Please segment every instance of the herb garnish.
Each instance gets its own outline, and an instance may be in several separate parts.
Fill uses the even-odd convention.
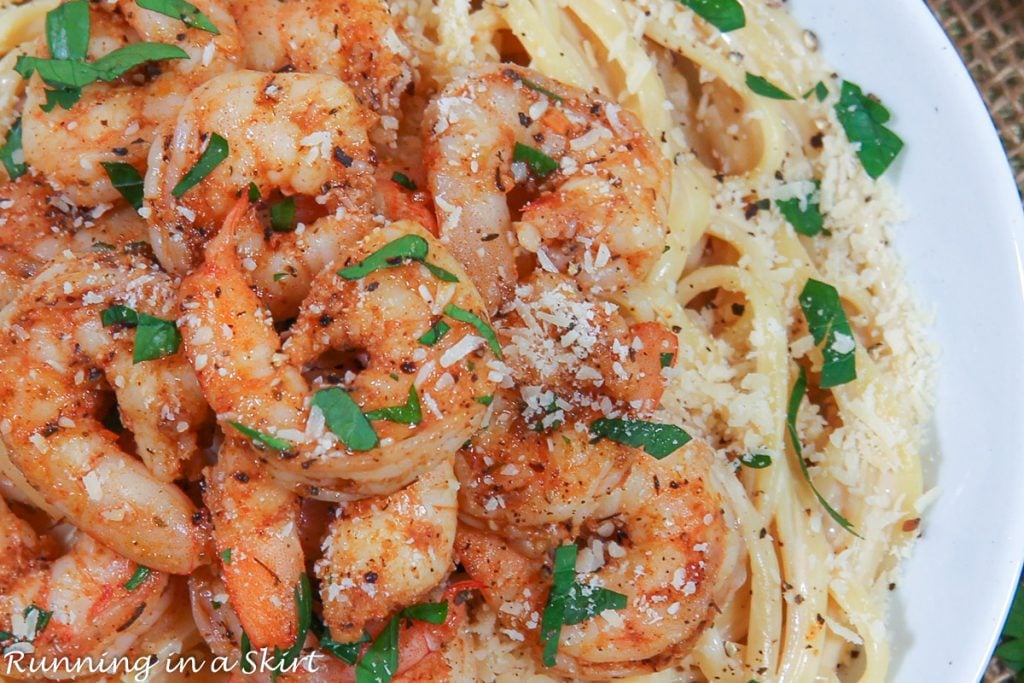
[[[228,424],[253,441],[267,447],[280,452],[286,452],[292,449],[293,445],[292,443],[284,439],[256,430],[236,421],[228,421]]]
[[[389,683],[397,672],[399,659],[398,646],[400,631],[400,623],[403,618],[441,625],[447,619],[448,609],[448,601],[415,605],[406,608],[390,620],[383,630],[379,633],[356,666],[356,683]]]
[[[186,174],[172,189],[172,194],[176,199],[181,197],[213,171],[220,163],[226,159],[229,153],[229,146],[227,141],[217,133],[211,133],[209,143],[194,166]]]
[[[690,441],[691,437],[682,429],[674,425],[657,423],[639,420],[600,418],[590,424],[589,430],[596,438],[606,438],[612,441],[636,448],[641,447],[654,458],[661,459],[668,456]]]
[[[137,210],[143,206],[143,194],[144,180],[140,173],[132,165],[122,162],[100,162],[106,172],[113,186],[131,206]]]
[[[327,426],[348,448],[354,451],[367,451],[377,447],[379,439],[371,424],[348,393],[337,387],[332,387],[315,392],[311,405],[318,407],[323,412]]]
[[[799,465],[804,477],[818,501],[834,521],[847,531],[860,538],[851,523],[830,505],[818,490],[811,479],[806,461],[803,456],[803,451],[796,425],[800,405],[806,392],[807,379],[805,370],[800,366],[799,374],[791,393],[787,409],[787,430]]]
[[[302,652],[311,623],[312,615],[312,590],[308,575],[304,573],[300,576],[299,582],[293,589],[297,615],[297,628],[296,639],[291,647],[282,652],[275,645],[274,652],[274,674],[278,674],[292,665]],[[271,675],[276,680],[277,676]]]
[[[1005,664],[1018,673],[1024,670],[1024,591],[1019,587],[1015,596],[1001,634],[1000,643],[994,652]]]
[[[139,564],[130,579],[123,585],[126,591],[131,592],[138,588],[151,574],[151,569]]]
[[[250,182],[248,188],[247,193],[248,199],[250,203],[254,203],[259,202],[262,198],[261,192],[258,186],[255,182]]]
[[[138,6],[181,21],[188,27],[196,28],[217,35],[221,33],[210,19],[201,12],[198,7],[184,0],[137,0]]]
[[[681,4],[688,7],[701,17],[723,32],[727,32],[743,28],[746,24],[745,14],[742,5],[736,0],[677,0]]]
[[[577,548],[574,544],[557,547],[554,558],[553,583],[542,617],[540,642],[544,643],[543,661],[546,666],[555,666],[556,658],[562,626],[578,624],[607,610],[621,610],[627,607],[627,596],[604,588],[577,583],[575,570],[577,555]]]
[[[823,364],[821,373],[820,388],[829,388],[841,385],[856,379],[855,354],[856,347],[852,331],[843,309],[839,295],[835,287],[810,278],[799,296],[799,301],[815,343],[822,346]]]
[[[411,191],[415,191],[418,189],[416,183],[405,174],[401,172],[395,171],[392,175],[391,180],[397,184]]]
[[[367,420],[384,420],[414,426],[418,425],[422,420],[421,406],[415,385],[410,386],[407,402],[403,405],[378,409],[365,413]]]
[[[674,361],[675,354],[671,352],[665,352],[660,354],[660,367],[665,368],[670,367]]]
[[[228,548],[219,553],[219,555],[224,565],[230,565],[232,558],[232,549]]]
[[[517,142],[514,148],[513,161],[518,162],[525,162],[536,176],[540,178],[545,178],[559,168],[559,163],[549,156],[539,150]]]
[[[23,615],[26,619],[30,618],[32,614],[36,614],[36,621],[34,631],[28,642],[34,642],[37,637],[41,634],[48,624],[53,615],[52,611],[45,610],[33,603],[24,609]]]
[[[442,320],[437,321],[429,330],[417,339],[418,343],[427,346],[433,346],[438,342],[450,331],[451,327]]]
[[[445,315],[455,320],[466,323],[471,324],[486,341],[491,350],[499,359],[503,359],[502,349],[494,329],[478,316],[453,304],[448,304],[443,311]]]
[[[818,102],[823,102],[827,97],[829,93],[828,89],[824,82],[820,81],[802,96],[805,100],[810,98],[812,94],[817,96]]]
[[[564,101],[564,98],[536,83],[526,78],[519,77],[519,81],[528,88],[544,95],[556,102],[560,103]]]
[[[493,395],[486,395],[488,396],[476,397],[474,398],[475,402],[479,403],[485,406],[490,406],[493,401],[494,397]]]
[[[378,270],[393,268],[404,265],[406,261],[415,261],[420,263],[424,266],[437,278],[446,282],[459,282],[458,278],[448,271],[426,261],[429,251],[429,244],[422,236],[409,234],[398,238],[377,250],[355,265],[347,267],[338,271],[338,275],[347,280],[355,280],[360,279]]]
[[[350,665],[355,665],[359,657],[362,645],[373,640],[365,630],[358,640],[345,643],[335,641],[326,625],[314,617],[313,630],[319,641],[319,649]]]
[[[296,206],[294,197],[289,197],[279,202],[272,204],[269,209],[271,226],[272,230],[276,232],[292,232],[296,227],[295,222]]]
[[[755,93],[764,97],[780,100],[796,100],[793,96],[786,92],[763,77],[747,72],[746,75],[746,83],[749,89]]]
[[[796,232],[808,236],[814,236],[823,232],[824,218],[820,210],[820,205],[817,196],[821,182],[816,180],[814,190],[803,198],[797,197],[785,200],[776,200],[775,203],[777,207]]]
[[[101,323],[105,327],[117,324],[136,328],[133,353],[133,364],[161,358],[175,354],[179,349],[182,339],[174,321],[164,320],[144,313],[140,313],[126,306],[115,304],[101,311]]]
[[[762,469],[771,465],[773,461],[771,452],[764,450],[755,450],[746,453],[739,457],[739,461],[742,465],[754,469]]]
[[[0,149],[0,161],[3,165],[9,177],[13,181],[25,174],[28,168],[25,162],[22,144],[22,120],[20,116],[14,122],[8,132],[4,144]]]
[[[869,177],[879,178],[892,163],[905,145],[900,137],[884,125],[891,117],[887,109],[876,99],[864,95],[860,87],[848,81],[843,81],[840,98],[835,107],[836,114],[850,142],[857,147],[856,153]]]

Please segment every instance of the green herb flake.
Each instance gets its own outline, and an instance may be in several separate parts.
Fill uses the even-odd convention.
[[[256,443],[280,452],[287,452],[293,448],[293,444],[287,440],[256,430],[236,421],[228,421],[228,424],[247,437]]]
[[[400,629],[400,623],[403,618],[419,620],[434,624],[443,623],[447,617],[448,602],[441,602],[410,606],[391,619],[383,630],[379,633],[356,666],[356,683],[389,683],[397,672],[399,656],[398,652]]]
[[[405,189],[412,191],[416,191],[418,188],[415,182],[412,180],[406,174],[396,171],[391,175],[391,180]]]
[[[348,393],[337,387],[333,387],[315,392],[311,405],[318,407],[323,413],[328,427],[351,451],[367,451],[376,447],[379,442],[378,437],[369,421]]]
[[[363,645],[370,642],[372,640],[365,630],[359,640],[345,643],[339,642],[334,640],[326,626],[321,626],[318,633],[319,645],[319,649],[350,665],[355,665],[359,657]]]
[[[574,545],[565,545],[557,548],[555,552],[552,587],[542,616],[541,631],[541,642],[544,643],[543,660],[545,666],[555,666],[556,658],[562,626],[578,624],[607,610],[621,610],[627,607],[627,596],[604,588],[576,583],[575,568],[578,548]]]
[[[758,95],[772,99],[783,100],[796,100],[793,96],[786,92],[763,77],[747,72],[746,75],[746,83],[749,89]]]
[[[448,282],[459,282],[458,278],[452,273],[426,261],[429,250],[429,245],[425,239],[418,235],[404,235],[387,244],[368,256],[356,265],[347,267],[338,271],[338,275],[347,280],[357,280],[379,270],[393,268],[403,265],[408,261],[416,261],[427,267],[436,278]]]
[[[90,247],[91,251],[96,252],[105,252],[112,251],[115,249],[114,245],[106,242],[100,241],[96,241]]]
[[[279,272],[273,274],[272,278],[274,282],[278,282],[282,280],[288,276],[288,273],[283,272]]]
[[[614,442],[637,448],[642,447],[648,454],[657,459],[666,457],[683,446],[691,440],[690,435],[682,429],[674,425],[637,420],[599,418],[590,424],[590,433],[598,438],[606,438]]]
[[[660,366],[663,368],[671,367],[672,363],[673,365],[675,355],[671,352],[665,352],[660,354]]]
[[[298,584],[293,588],[297,617],[297,629],[296,638],[292,646],[282,652],[275,647],[274,656],[274,669],[276,674],[288,668],[296,661],[301,654],[311,625],[312,615],[312,589],[308,575],[304,573],[300,577]]]
[[[755,450],[743,454],[739,459],[740,464],[751,469],[763,469],[769,467],[773,461],[772,455],[769,451],[763,450]]]
[[[815,189],[803,198],[796,197],[785,200],[776,200],[776,206],[785,218],[792,226],[797,233],[808,236],[813,236],[823,233],[824,217],[821,212],[818,196],[821,181],[815,181]]]
[[[255,182],[250,182],[248,188],[247,193],[248,199],[250,203],[255,203],[259,202],[262,198],[262,194],[258,186]]]
[[[823,102],[827,97],[829,93],[828,89],[824,82],[819,81],[809,90],[803,95],[803,99],[809,99],[812,95],[816,96],[819,102]]]
[[[151,570],[147,567],[139,565],[130,578],[123,586],[127,592],[131,592],[141,586],[151,574]]]
[[[34,632],[31,637],[30,642],[34,642],[35,640],[45,629],[53,615],[52,611],[45,610],[35,604],[31,604],[24,610],[23,615],[27,620],[31,618],[34,613],[36,617]]]
[[[384,420],[414,426],[419,424],[422,420],[421,406],[415,385],[410,386],[407,402],[403,405],[378,409],[364,414],[368,420]]]
[[[133,362],[137,363],[162,358],[177,353],[182,341],[180,333],[174,321],[164,320],[144,313],[140,313],[128,307],[114,304],[103,310],[100,315],[102,325],[106,327],[118,324],[136,328],[136,333],[133,352]]]
[[[220,31],[196,6],[184,0],[137,0],[138,6],[181,21],[188,27],[199,29],[219,36]]]
[[[742,5],[736,0],[677,0],[681,4],[691,9],[699,16],[710,23],[724,33],[743,28],[746,24],[746,18]]]
[[[526,163],[534,174],[540,178],[545,178],[559,168],[559,163],[549,156],[539,150],[517,142],[514,148],[513,161]]]
[[[519,79],[522,84],[528,88],[542,94],[556,102],[561,103],[565,99],[550,90],[528,79],[520,77]]]
[[[110,180],[112,185],[135,210],[142,208],[143,202],[143,192],[144,180],[141,174],[132,165],[121,162],[100,162]]]
[[[848,81],[843,81],[840,97],[835,107],[836,114],[850,142],[857,147],[856,153],[869,176],[876,179],[886,171],[901,151],[904,144],[900,137],[884,125],[890,118],[889,112],[878,100],[864,95],[860,87]]]
[[[823,363],[820,384],[821,388],[829,388],[847,383],[857,377],[855,364],[856,348],[854,337],[842,306],[838,292],[833,286],[810,278],[799,296],[799,302],[816,345],[822,345]]]
[[[251,674],[255,672],[256,664],[251,661],[249,656],[252,650],[250,638],[243,628],[240,641],[241,668],[242,674]]]
[[[487,395],[489,396],[476,397],[473,399],[477,402],[485,406],[489,406],[492,404],[494,397],[493,395]]]
[[[273,204],[269,208],[271,227],[274,232],[292,232],[296,226],[295,222],[296,208],[295,200],[292,196]]]
[[[805,479],[817,499],[832,519],[843,528],[857,537],[861,538],[850,522],[830,505],[815,486],[810,476],[807,464],[803,456],[803,452],[796,425],[801,402],[806,393],[807,381],[805,370],[801,367],[798,376],[791,393],[787,409],[787,430],[799,465]]]
[[[207,147],[203,152],[197,162],[175,186],[172,190],[172,195],[176,198],[180,198],[214,170],[220,163],[226,159],[229,153],[229,146],[227,141],[217,133],[212,133]]]
[[[429,330],[417,339],[418,343],[427,346],[433,346],[437,343],[450,331],[451,327],[442,320],[437,321]]]
[[[28,167],[25,162],[22,144],[22,120],[19,116],[14,122],[8,132],[4,144],[0,149],[0,160],[10,180],[15,180],[27,172]]]
[[[232,548],[228,548],[219,553],[219,555],[224,565],[230,565],[232,560]]]
[[[503,359],[502,349],[495,332],[493,328],[478,316],[453,304],[448,304],[443,311],[445,315],[455,320],[466,323],[471,324],[486,341],[488,345],[499,360]]]
[[[1024,670],[1024,590],[1018,588],[1002,631],[1000,641],[995,653],[1005,664],[1018,673]]]

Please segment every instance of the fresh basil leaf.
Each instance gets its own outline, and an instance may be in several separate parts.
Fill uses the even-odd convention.
[[[117,49],[89,64],[95,71],[97,80],[110,82],[118,78],[130,70],[142,64],[169,59],[186,59],[190,56],[182,49],[173,45],[151,42],[139,42]]]
[[[852,331],[843,309],[838,292],[833,286],[810,278],[798,298],[811,333],[817,346],[822,344],[823,364],[820,384],[821,388],[829,388],[847,383],[856,379],[855,355],[856,347]]]
[[[123,586],[128,592],[132,592],[145,582],[151,573],[151,569],[145,566],[139,565],[131,577]]]
[[[855,530],[851,523],[830,505],[815,486],[810,476],[806,461],[803,456],[803,452],[796,425],[800,405],[806,392],[807,381],[805,370],[800,366],[798,378],[794,384],[787,407],[787,430],[800,468],[806,481],[817,499],[832,519],[843,528],[860,539],[861,537]]]
[[[723,32],[727,32],[743,28],[746,24],[746,18],[742,5],[736,0],[676,0],[683,5],[688,7],[701,17]]]
[[[165,320],[143,313],[139,313],[133,352],[133,362],[138,363],[161,358],[175,354],[180,347],[182,340],[181,335],[174,321]]]
[[[402,610],[401,615],[407,618],[429,623],[437,625],[442,624],[446,621],[448,615],[449,603],[445,600],[437,603],[423,603],[410,606]]]
[[[84,60],[87,55],[91,29],[91,19],[89,11],[89,3],[83,0],[62,3],[46,15],[46,40],[52,58],[57,59]]]
[[[428,346],[433,346],[438,342],[450,331],[451,327],[441,319],[425,333],[417,339],[418,343]]]
[[[296,227],[295,222],[296,206],[294,197],[288,197],[282,201],[272,204],[269,211],[270,215],[271,228],[276,232],[292,232]]]
[[[181,197],[210,173],[223,161],[229,156],[229,146],[227,141],[217,133],[212,133],[208,145],[196,163],[176,185],[172,190],[172,194],[176,199]]]
[[[135,310],[123,305],[118,304],[114,304],[105,309],[101,313],[101,322],[103,327],[119,324],[130,326],[136,326],[138,323],[138,315]]]
[[[12,181],[24,175],[28,169],[25,159],[22,144],[22,120],[20,116],[14,122],[8,132],[4,144],[0,149],[0,163],[2,163],[7,174]]]
[[[1018,673],[1024,670],[1024,590],[1019,588],[1012,603],[1007,620],[1003,628],[999,645],[994,652],[1005,664]]]
[[[323,626],[318,634],[319,644],[319,649],[329,654],[350,665],[355,665],[359,657],[363,644],[371,642],[371,638],[365,630],[359,640],[343,643],[334,640],[326,626]]]
[[[250,203],[255,203],[260,201],[262,197],[259,187],[257,186],[255,182],[250,182],[247,190],[248,194],[248,198]]]
[[[293,444],[287,440],[256,430],[236,421],[227,421],[231,426],[254,442],[280,452],[287,452],[293,448]]]
[[[514,148],[513,161],[526,163],[534,174],[540,178],[545,178],[559,168],[559,163],[549,156],[539,150],[517,142]]]
[[[392,618],[374,640],[356,666],[356,683],[387,683],[393,679],[398,667],[398,648],[400,617]]]
[[[81,60],[65,59],[53,59],[22,55],[18,57],[15,66],[15,71],[25,79],[30,78],[32,74],[38,72],[41,78],[50,86],[72,89],[79,89],[100,79],[94,66]]]
[[[671,352],[660,353],[660,366],[663,368],[670,367],[673,363],[675,354]]]
[[[820,203],[814,199],[820,187],[820,181],[815,181],[815,190],[803,198],[793,198],[785,200],[776,200],[775,204],[780,211],[797,233],[809,236],[814,236],[823,232],[824,218],[820,210]]]
[[[860,87],[848,81],[843,81],[840,98],[835,107],[836,114],[850,142],[857,147],[856,153],[868,175],[873,178],[878,178],[887,170],[903,148],[904,144],[900,137],[884,125],[890,118],[888,110],[878,101],[864,95]]]
[[[241,660],[241,669],[242,673],[247,675],[255,672],[256,664],[251,661],[249,656],[252,650],[251,646],[251,642],[248,635],[243,628],[241,636],[240,648]]]
[[[338,275],[347,280],[353,280],[360,279],[378,270],[393,268],[403,265],[408,261],[416,261],[427,267],[434,276],[444,281],[451,282],[458,282],[458,278],[449,272],[426,261],[429,250],[429,245],[425,239],[418,235],[404,235],[387,244],[371,254],[355,265],[347,267],[338,271]]]
[[[544,95],[556,102],[563,102],[564,98],[536,83],[526,78],[519,77],[519,79],[522,84],[528,88]]]
[[[288,276],[288,274],[284,272],[278,272],[273,274],[272,278],[274,282],[278,282],[282,280]]]
[[[689,442],[691,438],[684,430],[674,425],[662,424],[639,420],[600,418],[590,424],[590,431],[595,437],[606,438],[614,442],[637,448],[641,447],[650,455],[658,459],[666,457]]]
[[[628,600],[626,595],[600,587],[583,584],[573,583],[565,597],[564,625],[575,625],[595,616],[606,610],[621,610],[626,608]]]
[[[446,282],[455,283],[459,282],[459,278],[452,273],[434,264],[425,261],[421,264],[428,269],[435,278]]]
[[[502,359],[503,357],[501,346],[494,329],[478,316],[453,304],[448,304],[443,311],[445,315],[455,320],[466,323],[471,324],[486,341],[491,349],[498,359]]]
[[[820,81],[803,95],[803,99],[808,99],[815,94],[819,102],[823,102],[827,97],[829,93],[828,89],[824,82]]]
[[[144,187],[144,180],[142,176],[132,165],[121,162],[100,162],[106,172],[113,186],[131,206],[137,210],[143,206]]]
[[[32,614],[36,614],[36,622],[34,631],[29,642],[34,642],[37,637],[43,632],[53,615],[52,611],[45,610],[35,604],[31,604],[23,611],[23,615],[27,620]]]
[[[773,461],[771,452],[760,450],[755,450],[746,453],[739,457],[739,461],[742,465],[754,469],[762,469],[770,466]]]
[[[393,182],[411,191],[415,191],[418,189],[416,183],[405,174],[397,171],[395,171],[391,178]]]
[[[40,106],[41,110],[47,113],[51,112],[56,106],[60,106],[62,109],[69,110],[78,102],[81,97],[81,89],[76,87],[59,87],[54,89],[45,89],[46,103]]]
[[[768,98],[780,100],[796,100],[793,96],[786,92],[763,77],[747,72],[746,75],[746,84],[750,90],[757,94]]]
[[[419,424],[422,420],[421,406],[415,385],[411,385],[409,391],[407,402],[403,405],[378,409],[364,414],[368,420],[384,420],[414,426]]]
[[[378,437],[369,421],[348,393],[337,387],[333,387],[315,392],[311,405],[318,407],[323,412],[328,428],[352,451],[368,451],[376,447],[379,442]]]
[[[203,14],[196,6],[184,0],[137,0],[138,6],[181,21],[188,27],[199,29],[217,35],[221,33],[210,19]]]
[[[298,584],[293,588],[297,617],[297,627],[296,638],[292,646],[281,653],[275,647],[274,665],[275,671],[279,672],[291,666],[301,654],[311,625],[312,611],[312,590],[308,575],[304,573],[300,576]]]

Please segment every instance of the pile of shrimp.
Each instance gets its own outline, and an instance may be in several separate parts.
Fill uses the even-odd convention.
[[[75,102],[48,107],[54,83],[30,74],[17,105],[18,164],[0,171],[0,555],[0,647],[24,661],[69,657],[45,678],[71,679],[75,660],[203,652],[238,664],[236,680],[450,680],[474,665],[456,661],[474,616],[490,610],[506,638],[550,675],[595,680],[659,671],[684,657],[736,581],[728,550],[738,541],[710,472],[712,451],[667,422],[658,405],[680,344],[676,333],[615,303],[618,294],[645,279],[665,245],[669,167],[636,118],[620,106],[513,64],[476,65],[439,84],[419,77],[414,53],[385,0],[195,0],[179,15],[157,12],[150,1],[79,2],[61,4],[47,19],[47,35],[18,49],[39,60],[62,58],[50,30],[73,11],[89,20],[65,41],[87,43],[87,62],[136,43],[170,43],[184,54],[80,87]],[[666,453],[597,424],[683,433]],[[136,171],[133,196],[110,169]],[[595,596],[617,596],[603,609],[585,604]]]

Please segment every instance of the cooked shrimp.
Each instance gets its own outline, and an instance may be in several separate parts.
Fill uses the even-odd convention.
[[[510,298],[517,278],[517,247],[535,256],[542,267],[572,274],[585,286],[610,292],[643,279],[661,253],[665,240],[669,173],[666,161],[636,118],[618,105],[513,65],[483,67],[452,83],[432,101],[424,121],[424,156],[443,240],[471,274],[492,313]],[[514,220],[507,195],[521,185],[537,197],[523,206],[518,220]],[[535,162],[524,161],[524,154],[539,157]]]
[[[199,431],[209,414],[191,367],[181,353],[139,363],[133,363],[133,330],[118,325],[103,327],[100,312],[116,303],[159,318],[169,318],[177,296],[169,278],[148,264],[109,254],[58,260],[28,283],[0,315],[0,415],[0,433],[12,462],[43,497],[78,526],[122,555],[150,568],[184,574],[205,560],[207,541],[203,517],[177,487],[168,483],[197,452]],[[101,417],[108,404],[108,389],[112,387],[123,423],[133,434],[137,452],[145,465],[121,449],[116,436],[102,426]]]
[[[294,643],[298,629],[294,598],[294,591],[305,568],[303,553],[299,537],[299,500],[291,493],[281,489],[238,438],[231,437],[224,442],[219,450],[218,461],[207,476],[207,491],[204,497],[210,510],[214,529],[214,538],[221,561],[221,573],[233,606],[254,647],[278,647],[284,650]]]
[[[67,250],[78,256],[100,251],[133,249],[148,239],[146,223],[133,209],[125,207],[107,211],[83,211],[62,201],[45,182],[27,175],[0,186],[0,307],[10,301],[23,283],[41,271],[44,266]]]
[[[289,442],[285,450],[267,459],[282,483],[302,486],[304,494],[342,499],[391,494],[447,458],[477,429],[485,407],[474,399],[491,394],[494,354],[476,326],[444,314],[453,306],[474,316],[484,316],[479,296],[457,262],[421,227],[404,221],[381,228],[339,254],[338,261],[318,275],[283,348],[270,316],[263,311],[234,246],[237,232],[254,229],[254,215],[242,203],[208,247],[204,264],[181,284],[182,328],[186,351],[196,370],[206,397],[222,421],[232,421]],[[416,396],[418,419],[376,419],[364,434],[371,442],[353,449],[325,428],[325,408],[309,406],[316,399],[312,388],[328,391],[321,399],[337,404],[350,398],[362,412],[405,405]],[[444,282],[416,260],[391,259],[384,268],[351,280],[337,275],[340,266],[353,266],[400,238],[419,240],[427,247],[429,265],[449,271],[459,282]],[[442,321],[449,330],[432,346],[417,341]],[[301,372],[307,367],[317,373],[312,385]]]
[[[358,640],[368,622],[387,618],[394,610],[417,602],[446,578],[452,566],[452,554],[457,519],[456,480],[450,464],[445,462],[422,476],[403,490],[382,498],[370,498],[342,506],[323,545],[324,555],[316,565],[316,573],[321,582],[324,616],[334,638],[342,642]]]
[[[18,576],[0,591],[0,630],[10,635],[3,641],[5,657],[17,657],[22,669],[28,669],[28,660],[68,657],[72,668],[76,659],[95,656],[117,657],[125,653],[139,635],[160,619],[171,603],[167,598],[168,575],[152,570],[133,583],[129,583],[139,568],[137,564],[102,546],[87,535],[76,533],[67,552],[55,559],[36,557],[22,563]],[[67,671],[46,671],[44,677],[54,679],[68,678],[75,672],[73,668]],[[0,525],[9,526],[6,519],[14,515],[0,499]],[[27,525],[22,525],[22,538],[38,544],[39,540]],[[18,667],[8,666],[4,674],[19,679]]]
[[[360,102],[382,116],[383,129],[393,136],[397,127],[401,97],[412,83],[411,52],[396,33],[389,6],[385,0],[292,0],[286,3],[275,0],[228,0],[245,41],[248,67],[261,71],[275,72],[289,69],[304,73],[319,73],[340,78],[352,88]]]
[[[708,472],[713,454],[706,445],[695,443],[659,461],[646,456],[640,457],[622,488],[620,503],[613,516],[591,520],[586,533],[589,558],[577,560],[578,582],[610,589],[628,597],[625,609],[562,628],[557,663],[559,671],[574,677],[597,680],[656,671],[693,643],[714,611],[728,547],[738,541],[721,508],[721,495],[714,487]],[[458,559],[472,577],[484,583],[483,595],[505,624],[532,639],[539,651],[538,631],[550,585],[550,567],[519,554],[500,539],[480,531],[461,529],[455,546]]]
[[[239,196],[247,193],[252,183],[269,202],[285,197],[296,201],[296,224],[283,233],[269,229],[247,234],[245,261],[275,314],[293,316],[313,277],[337,254],[372,228],[375,154],[365,134],[373,115],[358,105],[347,85],[329,76],[302,74],[265,74],[245,70],[214,78],[195,91],[180,111],[174,126],[152,147],[145,189],[153,246],[161,265],[173,274],[185,275],[201,262],[204,244],[215,234]],[[175,197],[173,189],[199,159],[214,132],[227,140],[229,156],[183,196]]]
[[[61,189],[75,205],[90,206],[118,201],[120,194],[113,188],[101,162],[126,162],[142,172],[157,127],[171,120],[190,92],[216,74],[236,69],[240,60],[240,42],[235,24],[220,0],[197,0],[194,4],[220,31],[219,35],[186,26],[181,21],[142,8],[128,0],[90,4],[89,60],[94,60],[119,48],[142,41],[176,45],[189,54],[187,59],[167,60],[148,70],[144,79],[129,74],[112,83],[95,83],[85,86],[80,100],[69,109],[55,107],[47,113],[40,108],[46,103],[45,85],[37,74],[28,85],[23,114],[23,147],[27,164]],[[42,37],[35,51],[38,56],[50,56]]]

